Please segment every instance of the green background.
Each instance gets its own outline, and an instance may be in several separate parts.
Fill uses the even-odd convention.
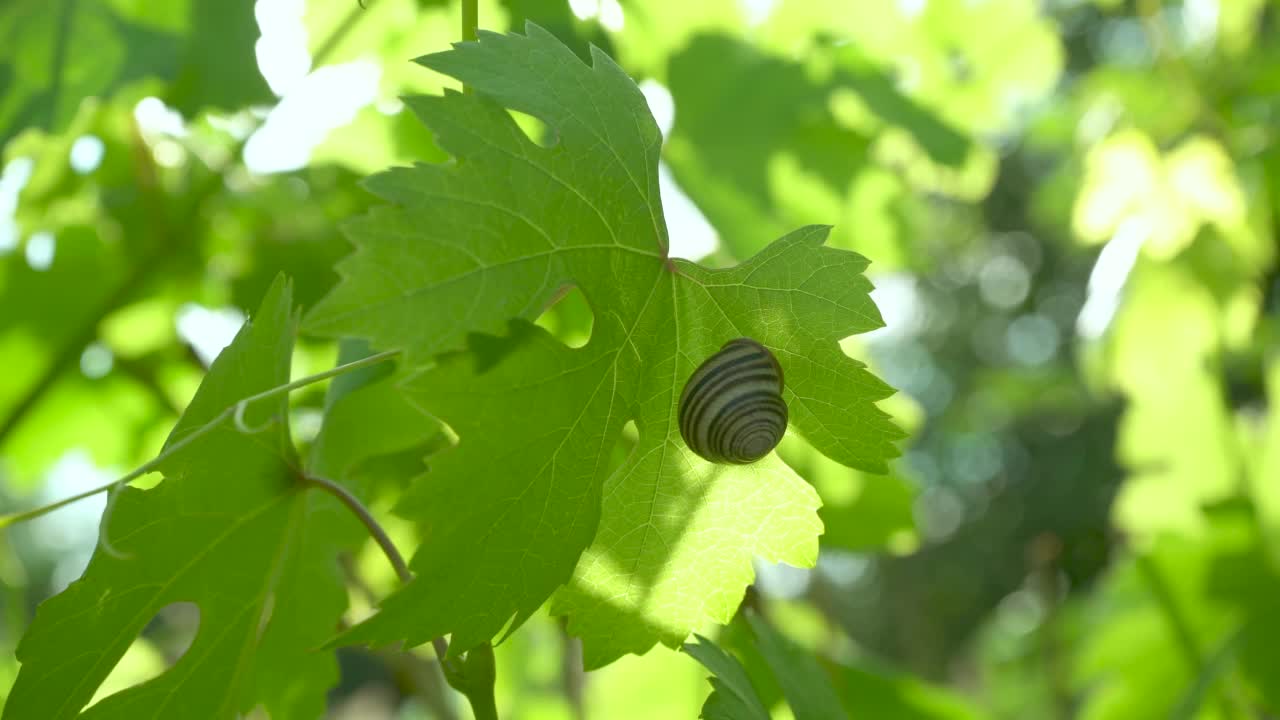
[[[864,254],[886,328],[844,344],[900,393],[881,403],[910,434],[885,476],[848,470],[789,437],[779,453],[822,497],[825,532],[816,570],[761,565],[748,605],[763,618],[700,630],[738,659],[743,674],[716,672],[718,708],[741,681],[773,717],[822,717],[795,697],[826,698],[855,718],[1261,718],[1280,711],[1280,497],[1280,274],[1276,264],[1280,161],[1280,1],[1230,0],[587,1],[507,0],[480,4],[481,27],[518,30],[531,18],[586,58],[594,43],[641,84],[663,132],[663,199],[674,253],[728,268],[799,225],[831,223],[830,245]],[[309,309],[339,281],[332,265],[351,250],[337,226],[378,202],[359,181],[386,166],[447,158],[397,97],[457,85],[409,61],[458,39],[457,3],[404,0],[235,0],[16,0],[0,9],[0,511],[24,508],[107,481],[155,455],[219,349],[283,271],[293,278],[294,300]],[[712,687],[694,658],[660,647],[583,675],[579,650],[544,610],[497,649],[499,712],[510,718],[695,717]],[[94,544],[102,505],[91,501],[0,535],[0,699],[18,672],[12,651],[38,604],[79,575]],[[332,718],[466,717],[467,706],[439,685],[426,652],[397,655],[346,648],[329,705]],[[172,605],[151,621],[99,692],[100,697],[159,674],[191,641],[193,617]],[[385,441],[353,475],[393,489],[430,445],[408,412],[380,418]],[[292,396],[294,437],[317,454],[345,452],[315,440],[326,395],[317,387]],[[591,326],[585,302],[573,293],[538,321],[566,342],[580,344]],[[337,345],[304,334],[293,354],[294,377],[332,366]],[[369,546],[354,560],[377,598],[395,586],[383,559]],[[329,416],[369,431],[355,395]],[[805,690],[805,662],[822,666],[830,688]],[[384,512],[391,498],[376,508],[406,547],[415,531]],[[549,143],[536,120],[518,117],[532,137]],[[748,700],[724,717],[760,711]]]

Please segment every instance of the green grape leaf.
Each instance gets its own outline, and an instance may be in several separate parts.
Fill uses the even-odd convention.
[[[417,644],[450,633],[457,653],[521,624],[559,587],[574,577],[552,606],[585,641],[586,663],[593,667],[662,641],[675,648],[707,618],[727,622],[752,576],[752,555],[804,566],[815,562],[819,530],[817,494],[774,456],[749,467],[712,466],[687,450],[674,420],[679,394],[692,370],[732,337],[750,336],[773,350],[785,370],[792,431],[844,465],[882,473],[901,433],[874,404],[893,391],[840,349],[838,340],[882,325],[859,255],[823,246],[829,228],[812,225],[789,234],[737,267],[716,271],[670,257],[657,180],[661,136],[634,81],[598,49],[588,66],[546,31],[530,23],[525,35],[489,33],[418,61],[470,85],[475,93],[406,99],[457,163],[394,169],[371,178],[367,186],[392,204],[376,208],[347,227],[357,250],[338,267],[344,279],[308,316],[307,328],[322,335],[364,337],[377,349],[402,348],[412,366],[469,346],[472,354],[447,354],[404,386],[415,402],[453,428],[460,443],[433,460],[432,472],[405,495],[397,511],[423,526],[423,544],[411,563],[417,578],[385,601],[380,612],[345,635],[348,642]],[[590,340],[573,350],[528,321],[575,284],[595,314]],[[506,110],[537,117],[555,136],[551,148],[530,141]],[[628,421],[639,429],[636,447],[617,468],[610,457]]]
[[[158,467],[165,479],[153,489],[122,488],[107,519],[106,535],[119,555],[98,548],[81,578],[41,606],[16,652],[22,666],[5,709],[4,718],[128,718],[149,717],[226,718],[262,704],[274,718],[316,718],[324,713],[324,691],[338,679],[334,656],[315,652],[345,610],[345,590],[333,558],[338,545],[359,537],[360,528],[332,498],[302,491],[286,422],[277,420],[265,432],[244,434],[228,422],[167,457]],[[272,287],[257,314],[213,364],[205,380],[168,440],[167,448],[211,420],[240,399],[287,382],[295,321],[289,284],[281,278]],[[181,601],[197,604],[201,621],[191,646],[170,669],[151,680],[108,697],[81,712],[114,665],[160,609]],[[246,417],[251,425],[286,416],[284,395],[252,405]]]
[[[709,681],[714,689],[703,706],[700,717],[710,720],[767,720],[770,716],[751,683],[744,668],[738,660],[717,645],[703,637],[695,634],[696,642],[684,644],[682,649],[709,670],[713,674]]]
[[[257,69],[254,48],[260,34],[253,13],[254,0],[189,0],[165,3],[124,0],[113,2],[70,2],[51,7],[41,0],[19,0],[0,7],[0,88],[0,147],[25,126],[39,126],[57,132],[70,123],[82,98],[107,95],[133,81],[154,76],[170,83],[165,99],[188,117],[206,106],[234,110],[246,104],[271,100],[271,93]]]

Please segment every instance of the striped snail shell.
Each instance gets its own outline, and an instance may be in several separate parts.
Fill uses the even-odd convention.
[[[772,353],[760,343],[747,338],[738,338],[730,341],[698,367],[687,382],[680,398],[678,419],[681,434],[689,448],[704,459],[714,463],[745,464],[757,461],[773,450],[781,440],[787,426],[788,410],[782,398],[783,380],[782,368]]]

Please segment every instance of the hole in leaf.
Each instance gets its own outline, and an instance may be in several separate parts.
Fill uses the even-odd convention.
[[[514,110],[508,109],[507,111],[520,129],[521,129],[531,142],[543,148],[553,148],[559,141],[553,129],[541,120],[531,115]]]
[[[587,344],[591,335],[594,319],[592,311],[584,294],[575,286],[567,286],[558,293],[551,306],[538,317],[536,324],[549,332],[568,347],[579,348]]]
[[[103,681],[85,709],[107,698],[156,678],[179,660],[187,651],[194,641],[199,625],[199,607],[192,602],[178,602],[162,608],[129,647]]]

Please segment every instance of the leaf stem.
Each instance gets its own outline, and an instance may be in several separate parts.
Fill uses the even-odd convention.
[[[484,642],[467,652],[460,671],[450,681],[452,685],[466,696],[472,709],[475,720],[498,720],[494,690],[496,678],[496,668],[492,644]]]
[[[346,506],[361,522],[387,558],[402,583],[407,583],[413,578],[402,556],[383,528],[358,498],[341,486],[329,479],[313,475],[299,475],[306,486],[317,488],[336,498]]]
[[[163,462],[192,443],[211,432],[227,419],[236,418],[243,424],[244,409],[251,403],[282,394],[363,367],[392,358],[399,354],[398,349],[373,355],[309,376],[270,389],[243,399],[220,412],[207,422],[165,448],[159,455],[118,479],[67,498],[22,512],[0,515],[0,529],[39,517],[73,503],[130,482],[153,471]]]
[[[363,581],[358,574],[349,556],[343,556],[340,560],[348,580],[364,597],[370,605],[377,605],[379,600],[374,590]],[[448,649],[448,644],[442,636],[432,639],[433,648],[441,660],[442,668]],[[411,656],[411,652],[405,651],[401,653],[389,653],[393,655],[401,654]]]
[[[462,41],[475,41],[478,37],[477,33],[478,27],[478,0],[462,0],[461,19],[461,37]],[[470,86],[464,83],[463,90],[464,94],[469,94],[473,91]]]
[[[448,642],[442,637],[438,636],[432,639],[432,645],[438,657],[442,671],[448,684],[467,698],[477,720],[497,720],[496,707],[492,690],[492,647],[486,643],[470,652],[460,661],[448,658]],[[299,474],[299,480],[306,486],[321,490],[336,498],[359,519],[393,567],[402,584],[410,583],[413,577],[404,559],[382,526],[356,497],[340,485],[324,477],[313,475]],[[483,668],[477,673],[477,667]]]
[[[110,490],[115,487],[132,481],[155,470],[159,464],[216,428],[219,423],[231,417],[234,406],[226,409],[212,419],[166,449],[154,458],[122,477],[94,488],[55,502],[25,511],[0,516],[0,529],[33,519],[78,501]]]
[[[477,39],[478,21],[478,0],[462,0],[462,12],[461,17],[462,41],[473,41]]]
[[[321,43],[312,56],[313,67],[318,67],[323,64],[329,55],[352,29],[363,13],[367,9],[361,1],[347,15]]]

